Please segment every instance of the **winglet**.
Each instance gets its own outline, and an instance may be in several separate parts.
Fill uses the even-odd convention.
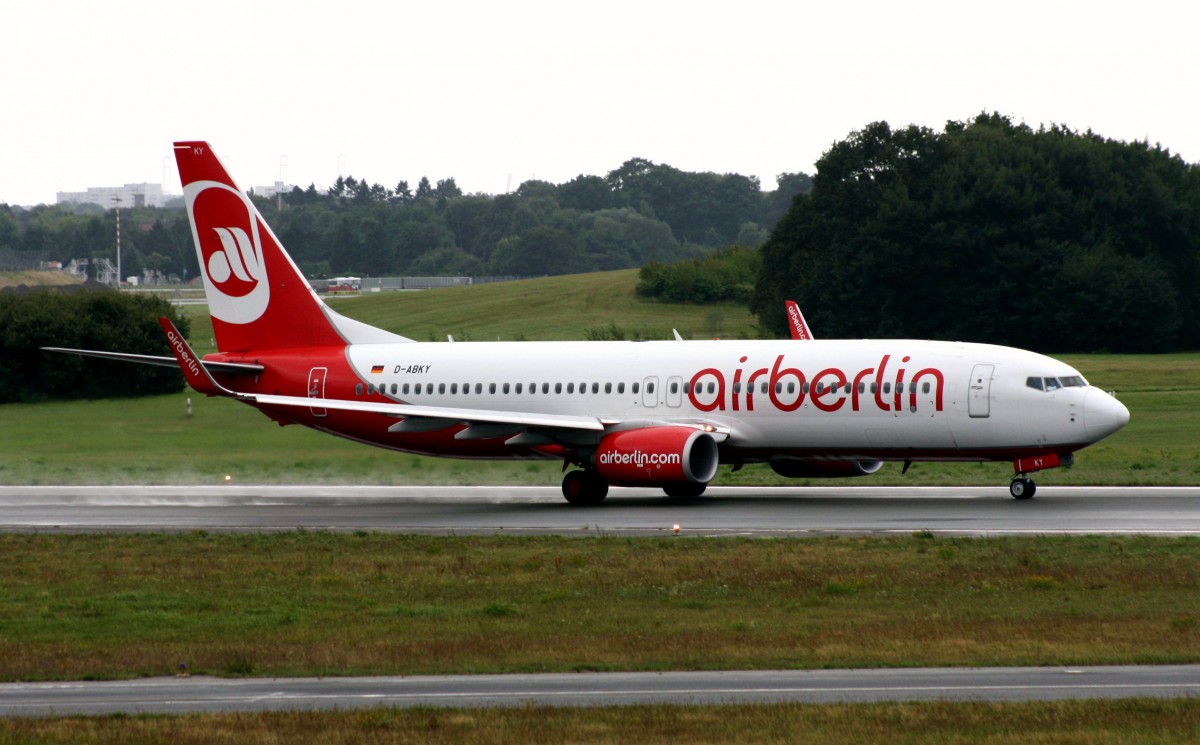
[[[199,359],[170,319],[165,317],[160,317],[159,322],[164,331],[170,346],[189,386],[198,392],[208,395],[237,395],[216,382],[207,369],[201,364]]]
[[[796,302],[791,300],[785,300],[785,306],[789,324],[790,335],[793,340],[811,340],[814,338],[811,333],[805,320]]]

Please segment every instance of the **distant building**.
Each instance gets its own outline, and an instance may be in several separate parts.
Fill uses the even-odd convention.
[[[70,203],[93,204],[109,209],[119,206],[123,208],[146,207],[161,207],[169,199],[163,195],[162,184],[141,183],[139,184],[126,184],[120,187],[89,187],[85,192],[57,192],[57,204]]]
[[[281,181],[276,181],[272,186],[256,186],[251,190],[256,196],[270,198],[281,194],[286,195],[290,193],[294,187]]]

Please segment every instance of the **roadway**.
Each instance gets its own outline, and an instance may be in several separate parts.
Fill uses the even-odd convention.
[[[941,668],[911,669],[538,674],[510,675],[269,679],[165,678],[102,682],[0,683],[0,716],[102,715],[117,713],[179,714],[204,712],[348,709],[381,706],[495,707],[500,706],[584,706],[665,703],[684,705],[703,704],[792,702],[817,703],[899,701],[1016,701],[1148,697],[1200,697],[1200,665],[1064,668]]]
[[[464,486],[221,486],[0,486],[0,531],[114,532],[119,531],[209,531],[356,530],[437,534],[666,535],[678,524],[682,536],[799,536],[830,533],[883,534],[922,531],[949,535],[1088,534],[1200,535],[1200,487],[1040,487],[1033,501],[1011,500],[1005,487],[715,487],[699,499],[675,501],[647,489],[614,489],[603,505],[577,508],[565,503],[557,487]]]

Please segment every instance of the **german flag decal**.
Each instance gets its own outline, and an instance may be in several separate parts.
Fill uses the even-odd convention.
[[[371,374],[382,374],[384,370],[384,365],[374,365],[371,370]]]

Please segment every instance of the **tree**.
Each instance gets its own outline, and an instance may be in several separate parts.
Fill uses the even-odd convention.
[[[1199,330],[1197,291],[1200,278],[1200,169],[1145,143],[1120,143],[1057,126],[1036,131],[995,114],[982,114],[968,123],[950,122],[941,133],[918,127],[893,130],[884,122],[873,123],[835,145],[819,161],[811,193],[797,197],[763,248],[763,265],[751,306],[765,327],[784,333],[783,299],[799,300],[810,322],[826,336],[934,337],[993,342],[1050,351],[1137,351],[1191,348]]]

